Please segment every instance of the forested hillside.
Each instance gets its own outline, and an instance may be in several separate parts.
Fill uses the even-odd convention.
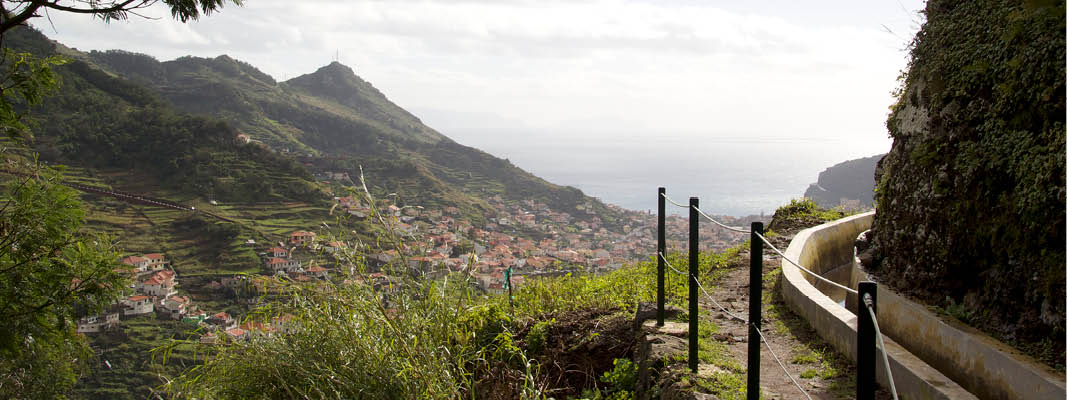
[[[325,202],[327,195],[314,187],[309,171],[293,159],[276,154],[261,146],[243,144],[236,140],[238,132],[230,125],[217,119],[191,115],[178,111],[151,90],[108,74],[81,60],[75,60],[56,69],[63,87],[32,111],[31,117],[36,123],[32,147],[47,161],[102,170],[137,171],[143,184],[182,192],[207,200],[260,202],[289,200],[294,201]],[[38,33],[26,28],[5,36],[11,45],[47,55],[54,45]]]
[[[456,206],[478,219],[491,217],[493,212],[485,203],[486,198],[498,195],[509,201],[530,200],[544,202],[554,209],[570,213],[582,221],[597,218],[612,227],[619,218],[618,212],[572,188],[551,184],[518,168],[507,161],[453,141],[424,124],[416,117],[392,102],[348,67],[335,62],[316,71],[281,83],[248,64],[223,55],[212,59],[188,57],[162,63],[147,55],[118,51],[82,53],[65,48],[65,54],[149,88],[182,111],[219,118],[268,148],[291,155],[314,168],[347,172],[354,177],[362,166],[369,182],[383,194],[397,192],[413,203],[426,206]]]

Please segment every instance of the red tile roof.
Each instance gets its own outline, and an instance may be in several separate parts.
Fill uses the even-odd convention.
[[[164,270],[155,273],[150,276],[141,282],[145,284],[160,285],[166,282],[173,283],[174,272],[169,270]]]
[[[123,258],[121,261],[122,263],[130,265],[134,265],[138,263],[150,261],[148,259],[138,256],[128,256],[130,257]]]

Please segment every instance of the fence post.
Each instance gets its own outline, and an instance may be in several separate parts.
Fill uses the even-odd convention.
[[[665,288],[665,266],[663,258],[666,250],[665,235],[665,188],[661,186],[658,190],[658,223],[657,240],[658,240],[657,251],[657,326],[664,326]]]
[[[510,265],[506,271],[506,280],[505,284],[508,290],[509,305],[513,310],[513,302],[514,298],[512,293],[512,268]]]
[[[690,197],[689,204],[689,223],[690,227],[689,238],[689,280],[688,284],[689,290],[689,367],[694,374],[698,372],[698,363],[699,365],[698,353],[699,331],[698,326],[699,316],[697,287],[699,256],[699,216],[697,213],[699,206],[699,201],[697,197]]]
[[[757,329],[761,328],[763,249],[763,243],[759,235],[763,233],[763,222],[752,222],[750,232],[750,267],[749,300],[750,298],[748,321],[748,347],[747,400],[759,400],[760,386],[760,363],[761,337]]]
[[[857,400],[874,399],[876,384],[876,332],[869,308],[877,314],[876,301],[877,283],[867,281],[858,283],[858,293],[857,354],[856,358],[857,372]],[[863,300],[870,295],[871,302],[870,306]]]

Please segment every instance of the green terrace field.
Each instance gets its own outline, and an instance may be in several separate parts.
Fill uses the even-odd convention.
[[[120,173],[94,173],[78,168],[69,168],[64,181],[99,188],[141,194],[195,207],[196,212],[126,202],[120,199],[93,193],[83,193],[82,199],[85,203],[88,228],[110,235],[116,240],[121,251],[127,254],[139,254],[157,252],[165,254],[181,277],[224,275],[261,272],[261,262],[255,249],[265,248],[285,240],[289,232],[300,230],[318,230],[324,221],[333,225],[337,218],[330,215],[328,203],[314,204],[296,202],[278,203],[231,203],[214,205],[190,195],[154,187],[134,174]],[[233,222],[213,218],[209,213],[228,218]],[[250,239],[256,242],[255,247],[245,244]]]
[[[167,355],[167,364],[162,363],[163,351],[152,351],[172,343],[174,339],[195,338],[195,326],[177,321],[163,320],[150,315],[134,317],[123,321],[121,330],[94,334],[93,347],[97,356],[90,365],[90,373],[79,381],[75,393],[75,398],[139,399],[146,398],[162,382],[161,375],[172,375],[190,367],[203,358],[204,347],[191,344],[178,344]]]

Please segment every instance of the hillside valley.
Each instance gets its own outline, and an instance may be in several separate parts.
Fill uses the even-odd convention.
[[[195,362],[198,345],[186,344],[172,350],[164,367],[152,351],[177,339],[198,342],[221,336],[243,337],[261,329],[247,321],[257,307],[273,299],[277,287],[292,284],[313,286],[348,281],[342,270],[354,268],[348,253],[365,260],[373,281],[389,282],[392,266],[403,265],[430,278],[469,268],[481,293],[501,293],[508,284],[504,275],[514,269],[513,286],[543,275],[599,273],[651,255],[654,245],[653,216],[601,203],[574,188],[553,185],[491,155],[457,143],[421,123],[343,65],[335,63],[286,82],[278,82],[245,63],[223,56],[214,59],[184,58],[161,63],[146,55],[117,51],[84,53],[62,46],[27,28],[5,36],[13,47],[43,56],[60,52],[71,61],[56,68],[62,87],[32,110],[32,138],[2,142],[9,159],[3,175],[9,183],[34,173],[33,158],[63,172],[63,183],[81,189],[88,230],[109,234],[123,253],[123,262],[136,270],[130,292],[113,310],[84,318],[79,325],[99,355],[77,388],[77,398],[142,398],[161,384],[160,375],[173,375]],[[723,249],[738,243],[741,237],[705,227],[708,249]],[[687,226],[683,219],[670,217],[671,246],[684,247]],[[744,224],[753,218],[721,217],[731,223]],[[141,199],[156,199],[179,207],[165,207]]]

